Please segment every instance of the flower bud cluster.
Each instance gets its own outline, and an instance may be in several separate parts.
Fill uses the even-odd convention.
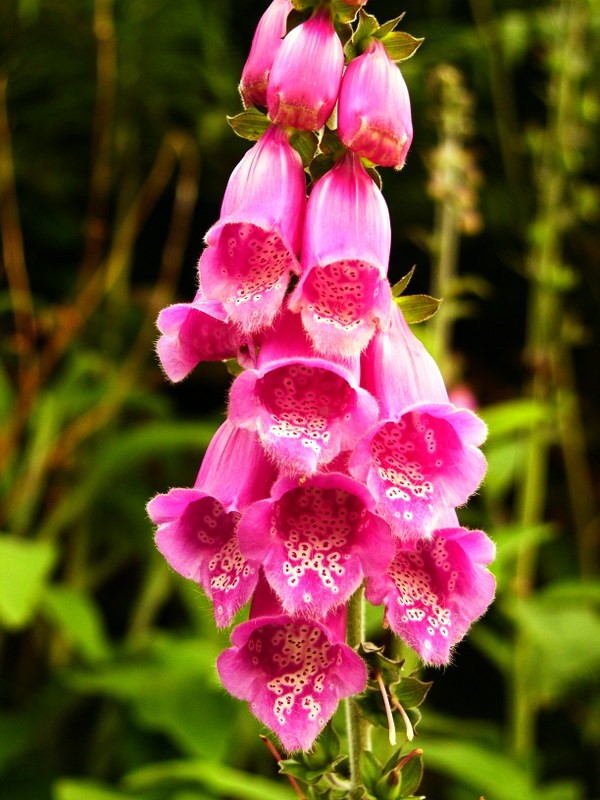
[[[285,35],[290,0],[273,0],[259,24],[240,86],[244,104],[266,106],[270,124],[233,172],[225,192],[219,220],[209,229],[198,265],[199,288],[193,301],[168,307],[158,317],[158,354],[168,378],[178,382],[201,361],[237,358],[242,369],[231,385],[227,418],[209,445],[193,488],[175,488],[148,503],[159,549],[174,570],[199,584],[213,602],[217,626],[227,627],[241,607],[251,600],[249,618],[232,632],[232,646],[218,657],[218,671],[227,690],[248,702],[255,715],[278,735],[287,750],[308,749],[343,698],[363,691],[368,677],[364,662],[344,641],[348,599],[364,583],[367,600],[384,606],[387,623],[429,664],[447,664],[453,647],[492,600],[495,581],[485,566],[492,560],[494,547],[484,533],[461,528],[455,510],[477,489],[486,468],[480,449],[487,429],[473,412],[450,403],[438,367],[409,328],[393,298],[387,276],[391,234],[387,204],[363,162],[401,167],[412,136],[408,93],[397,66],[389,59],[381,42],[373,38],[348,66],[327,4],[319,4],[310,17]],[[308,199],[303,162],[290,142],[295,130],[321,130],[336,107],[340,145],[333,166],[313,183]]]

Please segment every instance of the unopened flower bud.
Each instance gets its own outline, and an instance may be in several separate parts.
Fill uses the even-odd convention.
[[[278,124],[304,130],[317,130],[323,127],[333,110],[337,99],[344,65],[343,47],[327,11],[323,9],[295,28],[286,36],[276,54],[268,80],[267,101],[269,117]]]
[[[293,7],[291,0],[273,0],[262,16],[257,26],[252,42],[251,49],[241,75],[240,92],[245,106],[267,106],[267,82],[275,55],[281,44],[285,35],[287,18]]]
[[[343,143],[359,155],[380,166],[390,166],[399,169],[403,167],[412,139],[412,124],[409,94],[400,70],[389,57],[383,44],[374,39],[363,54],[351,61],[346,70],[341,85],[338,107],[338,133]]]

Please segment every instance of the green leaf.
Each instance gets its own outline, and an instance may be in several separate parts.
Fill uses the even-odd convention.
[[[432,317],[437,311],[442,302],[442,299],[437,299],[427,295],[420,294],[418,295],[404,295],[393,298],[400,307],[407,323],[412,324],[420,323]]]
[[[413,276],[416,269],[416,265],[413,266],[410,271],[400,279],[397,283],[392,286],[392,296],[395,298],[400,297],[404,292],[408,286]]]
[[[473,791],[476,797],[484,796],[498,800],[511,800],[533,798],[534,794],[532,778],[529,772],[503,753],[500,749],[490,750],[474,742],[455,740],[445,738],[441,740],[433,739],[425,739],[422,743],[427,769],[436,771],[467,784]]]
[[[10,629],[16,629],[26,626],[34,616],[43,595],[45,584],[56,558],[57,552],[50,542],[25,540],[14,537],[2,536],[0,540],[0,625]]]
[[[61,630],[68,640],[83,657],[91,661],[97,661],[109,656],[111,649],[104,630],[102,618],[92,599],[81,591],[72,587],[62,586],[49,586],[46,591],[43,604],[46,613]]]
[[[400,771],[402,796],[411,795],[420,787],[423,775],[423,756],[420,750],[414,751],[415,755],[403,765]]]
[[[94,781],[64,778],[56,781],[53,787],[53,800],[132,800],[132,795],[128,793],[124,793],[104,786]],[[143,795],[135,794],[136,800],[144,800]]]
[[[407,12],[403,12],[402,14],[397,17],[382,24],[375,33],[376,38],[382,39],[387,35],[393,31],[404,17]]]
[[[480,414],[488,426],[490,439],[521,431],[532,425],[544,422],[550,424],[553,418],[553,408],[551,404],[529,399],[518,399],[496,404],[480,410]]]
[[[382,774],[382,767],[380,762],[374,754],[368,750],[364,750],[360,755],[360,775],[366,787],[369,791],[373,791]]]
[[[294,149],[298,152],[302,160],[304,167],[308,168],[314,158],[318,144],[318,138],[313,132],[307,131],[295,131],[290,138],[290,143]]]
[[[391,60],[397,63],[406,60],[412,56],[420,46],[424,40],[423,38],[416,38],[405,32],[393,32],[384,36],[381,40]]]
[[[176,782],[196,782],[220,797],[227,797],[239,800],[298,800],[295,792],[284,783],[284,779],[278,782],[256,775],[206,760],[198,759],[165,761],[142,768],[126,776],[125,785],[133,790],[138,791]]]
[[[416,707],[422,704],[434,682],[424,682],[415,677],[410,676],[403,677],[398,681],[390,685],[389,690],[391,695],[397,699],[406,710]]]
[[[266,115],[254,108],[250,108],[245,110],[234,116],[227,116],[227,121],[233,130],[239,137],[252,141],[258,141],[267,129],[270,123]]]

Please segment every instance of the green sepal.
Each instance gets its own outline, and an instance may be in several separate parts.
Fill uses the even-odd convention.
[[[405,16],[406,12],[403,12],[401,15],[380,25],[374,35],[377,39],[382,39],[394,30],[400,22]]]
[[[323,131],[319,145],[320,150],[324,154],[329,155],[336,159],[346,152],[346,148],[335,131],[326,126]]]
[[[306,764],[312,769],[319,769],[330,768],[339,762],[340,748],[341,750],[340,739],[330,723],[324,729],[317,739],[311,752],[306,753],[303,757]]]
[[[347,22],[341,21],[338,17],[334,17],[334,28],[344,48],[350,42],[353,35],[353,29],[351,24]]]
[[[293,4],[295,8],[289,13],[286,22],[286,35],[292,30],[310,18],[312,14],[313,6],[313,2],[310,0],[292,0]]]
[[[231,358],[224,361],[227,370],[234,378],[241,374],[244,370],[236,358]]]
[[[349,5],[343,0],[333,0],[332,5],[335,19],[346,24],[352,23],[356,17],[357,9]]]
[[[405,676],[388,686],[390,694],[406,709],[416,708],[422,704],[433,684],[432,682],[424,682],[413,676]]]
[[[315,133],[307,131],[298,131],[291,134],[289,141],[291,145],[299,154],[302,160],[303,166],[307,169],[310,165],[315,155],[318,145],[318,138]]]
[[[257,141],[265,132],[271,123],[266,115],[255,108],[249,108],[233,116],[227,116],[227,121],[235,133],[242,138],[252,141]]]
[[[423,762],[422,753],[417,753],[400,769],[401,787],[402,795],[405,796],[408,794],[413,795],[418,789],[421,783],[423,775]]]
[[[324,154],[319,154],[314,158],[309,167],[309,173],[313,183],[321,177],[333,167],[335,162],[331,156]]]
[[[323,777],[323,771],[319,770],[310,770],[303,761],[292,758],[288,759],[283,759],[278,763],[280,774],[289,775],[310,784],[318,782]]]
[[[353,35],[350,40],[346,43],[345,50],[346,62],[350,61],[362,53],[366,48],[370,40],[375,34],[379,27],[379,23],[373,15],[369,14],[361,7],[358,13],[358,23]]]
[[[366,167],[366,171],[375,183],[381,192],[383,184],[381,176],[378,170],[373,166],[369,166],[371,167]]]
[[[405,295],[398,297],[394,297],[394,301],[400,306],[404,317],[407,323],[414,324],[422,322],[432,317],[438,310],[443,300],[422,294],[416,295]]]
[[[365,750],[360,754],[360,772],[361,778],[366,788],[370,791],[374,791],[376,786],[382,775],[382,767],[380,761],[371,751]]]
[[[392,32],[385,35],[381,40],[385,48],[390,59],[396,63],[406,60],[412,56],[420,46],[424,40],[423,38],[416,38],[405,32]]]
[[[400,297],[404,292],[408,286],[413,276],[416,269],[416,265],[413,266],[410,271],[400,279],[397,283],[393,285],[391,291],[394,298]]]
[[[378,800],[398,800],[401,796],[401,780],[399,775],[391,771],[387,775],[383,775],[378,781],[375,788],[375,794]]]

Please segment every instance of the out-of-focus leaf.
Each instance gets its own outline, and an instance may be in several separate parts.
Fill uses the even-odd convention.
[[[489,427],[489,437],[493,438],[521,431],[531,425],[537,423],[550,421],[552,413],[552,406],[547,403],[529,399],[518,399],[496,404],[480,410],[480,414]]]
[[[527,634],[529,638],[531,672],[536,676],[531,688],[540,704],[550,704],[570,691],[581,689],[590,683],[600,671],[600,613],[580,603],[541,593],[530,598],[505,605],[509,613]]]
[[[233,798],[237,800],[294,800],[296,796],[292,789],[287,787],[284,778],[279,782],[238,770],[206,760],[195,759],[164,762],[145,767],[126,776],[125,785],[137,791],[178,781],[197,782],[219,796]]]
[[[67,678],[70,685],[80,692],[103,694],[120,700],[130,705],[139,724],[143,727],[163,732],[185,752],[190,754],[223,758],[230,740],[232,720],[243,707],[224,693],[218,680],[214,665],[219,649],[213,641],[162,636],[152,640],[148,649],[135,658],[127,659],[122,662],[99,665],[93,670],[72,672]]]
[[[102,618],[90,597],[78,590],[71,587],[61,586],[49,586],[46,591],[44,598],[44,610],[48,615],[59,627],[68,640],[83,657],[91,661],[100,660],[107,657],[110,653],[110,646],[103,627]]]
[[[499,440],[491,434],[491,440],[485,445],[485,453],[488,463],[488,469],[481,490],[492,499],[501,500],[503,496],[513,485],[516,479],[519,465],[523,463],[524,453],[526,444],[524,440],[511,437]]]
[[[55,782],[53,789],[53,800],[131,800],[133,795],[113,789],[91,780],[83,780],[67,778],[63,778]],[[136,800],[144,800],[144,796],[136,793],[135,796]]]
[[[526,800],[534,800],[535,795],[531,776],[528,771],[504,754],[500,749],[492,750],[484,747],[475,742],[444,739],[443,740],[424,738],[420,745],[424,751],[425,768],[435,770],[451,777],[472,788],[474,796],[479,797],[483,795],[494,800],[515,800],[519,798]]]
[[[89,471],[46,519],[39,533],[40,537],[45,538],[54,536],[91,506],[96,496],[106,488],[118,476],[125,474],[136,465],[149,460],[152,455],[168,452],[191,449],[199,454],[206,448],[217,426],[209,422],[189,423],[165,422],[153,422],[139,427],[108,441],[102,451],[102,458],[94,463],[94,469]]]
[[[16,629],[27,625],[35,614],[42,597],[46,580],[53,566],[56,556],[56,551],[52,544],[44,541],[32,541],[6,536],[0,538],[0,624],[10,629]]]

